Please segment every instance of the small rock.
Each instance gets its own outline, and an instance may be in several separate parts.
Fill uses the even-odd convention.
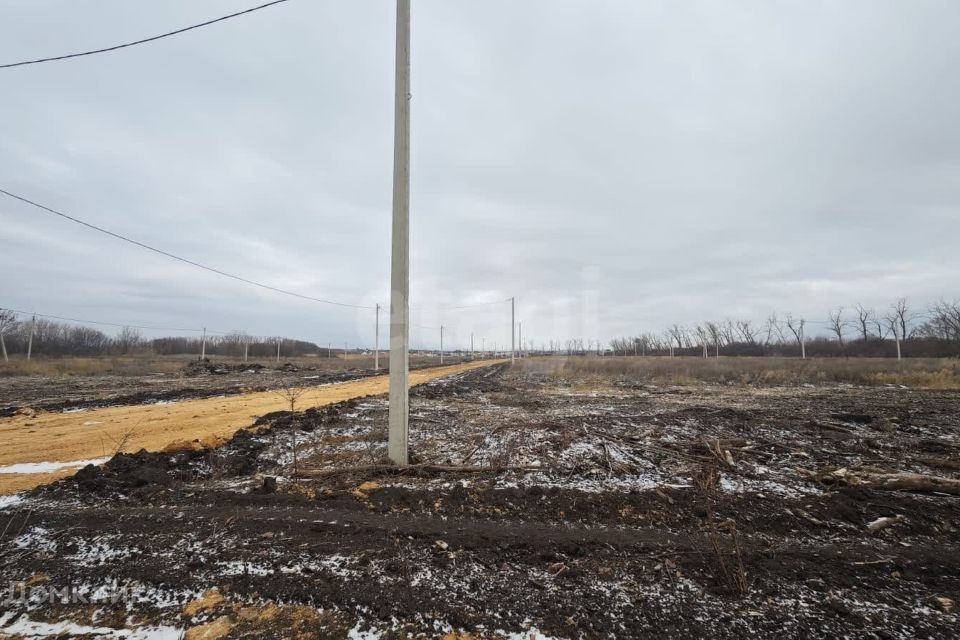
[[[929,601],[942,612],[948,614],[952,612],[955,606],[955,602],[950,598],[942,596],[932,596]]]
[[[276,492],[277,488],[277,478],[268,476],[263,479],[262,491],[268,494]]]
[[[900,515],[889,517],[882,517],[875,520],[868,524],[867,528],[870,533],[875,533],[888,527],[901,522],[905,520],[904,516]]]

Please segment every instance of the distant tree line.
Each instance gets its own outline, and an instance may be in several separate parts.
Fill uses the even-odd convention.
[[[282,357],[327,354],[327,350],[311,342],[275,337],[254,337],[241,332],[236,332],[223,336],[208,336],[205,351],[208,356],[244,357],[246,349],[250,358],[260,358],[277,357],[277,340],[283,340],[281,353]],[[165,337],[151,340],[149,344],[153,352],[158,355],[168,355],[201,353],[201,337]]]
[[[142,354],[169,355],[200,354],[202,337],[198,336],[188,337],[176,336],[147,339],[135,328],[123,327],[113,336],[96,329],[41,318],[21,320],[11,311],[0,309],[0,349],[5,360],[11,354],[26,354],[29,347],[33,356],[59,357],[76,356],[96,356]],[[243,357],[246,347],[250,358],[276,357],[278,337],[258,337],[236,332],[225,336],[207,336],[205,352],[209,356],[226,356]],[[326,353],[326,349],[322,349],[312,342],[282,338],[282,356],[287,357]]]
[[[636,336],[616,338],[609,342],[610,353],[617,355],[697,355],[705,357],[720,355],[737,356],[798,356],[802,354],[817,357],[960,357],[960,303],[937,302],[920,312],[911,309],[906,298],[900,298],[883,313],[856,303],[849,312],[841,307],[831,310],[823,320],[798,318],[789,313],[783,315],[771,314],[762,324],[746,319],[728,319],[721,321],[708,321],[692,326],[673,325],[658,333],[642,333]],[[567,341],[567,353],[587,353],[582,341]],[[819,328],[820,332],[811,336]]]

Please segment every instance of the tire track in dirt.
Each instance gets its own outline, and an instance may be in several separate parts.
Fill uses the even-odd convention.
[[[238,431],[252,425],[258,417],[271,412],[289,409],[289,403],[276,390],[246,394],[160,404],[113,407],[68,413],[39,413],[0,419],[0,467],[16,464],[84,460],[110,456],[122,443],[124,451],[160,451],[172,443],[197,441],[208,446],[214,446]],[[298,410],[327,405],[361,397],[382,394],[388,391],[389,375],[382,375],[349,382],[307,388],[296,404]],[[35,487],[72,474],[77,468],[66,468],[48,473],[0,473],[0,496]],[[488,360],[410,372],[410,385],[415,386],[439,378],[502,362]]]

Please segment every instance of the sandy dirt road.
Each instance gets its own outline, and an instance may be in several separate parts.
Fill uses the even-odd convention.
[[[22,468],[30,473],[0,473],[0,496],[41,485],[76,472],[77,466],[49,470],[49,463],[94,460],[110,456],[123,441],[123,451],[162,450],[172,443],[198,441],[212,445],[251,425],[258,417],[271,412],[289,409],[289,404],[277,391],[236,395],[162,404],[113,407],[76,412],[43,412],[0,419],[0,470],[16,470],[12,465],[35,465]],[[360,397],[388,392],[388,376],[384,375],[354,381],[308,388],[297,402],[298,410],[331,404]],[[493,364],[500,361],[480,361],[410,372],[410,384],[414,386],[442,377]]]

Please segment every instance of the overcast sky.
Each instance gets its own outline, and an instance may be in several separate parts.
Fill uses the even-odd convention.
[[[509,338],[509,306],[437,312],[437,308],[516,298],[526,337],[597,339],[725,317],[765,318],[772,310],[824,321],[830,307],[860,303],[882,309],[904,294],[917,304],[960,297],[960,3],[953,1],[693,1],[413,0],[411,263],[413,322],[422,326],[449,325],[449,343],[468,347],[470,332],[490,343]],[[0,70],[0,187],[186,257],[286,289],[360,305],[388,304],[393,105],[394,3],[387,0],[294,0],[253,14],[147,45],[75,60]],[[162,258],[0,196],[0,306],[112,322],[284,334],[327,343],[372,344],[373,312],[327,306],[270,293]],[[252,6],[254,1],[5,0],[0,11],[0,63],[97,48],[152,35]],[[414,345],[435,345],[437,331],[414,328]]]

